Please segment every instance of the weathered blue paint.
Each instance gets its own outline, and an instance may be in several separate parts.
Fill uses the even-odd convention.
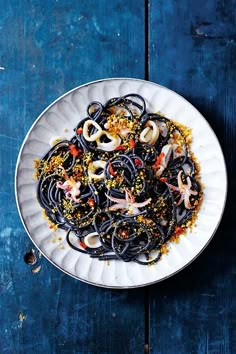
[[[60,0],[38,1],[0,0],[0,93],[0,199],[0,353],[18,353],[143,353],[149,315],[149,341],[150,353],[166,354],[205,353],[236,353],[235,290],[235,256],[234,205],[236,185],[234,176],[235,138],[234,65],[235,47],[235,18],[234,1],[203,1],[149,0],[149,11],[146,17],[144,0],[84,1]],[[43,258],[42,269],[38,274],[32,274],[29,268],[23,261],[23,256],[32,246],[22,226],[15,206],[14,189],[14,170],[18,151],[26,133],[36,117],[46,106],[63,93],[80,84],[100,78],[121,76],[145,78],[149,70],[149,79],[170,87],[189,99],[206,117],[215,130],[223,145],[229,172],[230,190],[227,208],[224,219],[212,243],[192,265],[173,278],[151,287],[147,290],[115,291],[96,288],[77,281],[63,274]],[[145,19],[149,33],[149,42],[145,42]],[[150,304],[148,313],[148,291]],[[146,327],[144,320],[146,307]]]
[[[125,291],[121,292],[96,288],[77,281],[60,272],[46,260],[42,258],[42,270],[37,274],[32,274],[23,260],[24,255],[32,246],[19,219],[15,204],[14,191],[14,170],[19,149],[25,135],[39,113],[51,102],[66,91],[83,83],[100,78],[122,76],[144,77],[144,7],[142,1],[138,4],[133,0],[127,2],[116,0],[111,2],[101,1],[30,1],[26,2],[15,0],[5,2],[0,0],[0,57],[0,112],[0,138],[1,142],[0,163],[0,193],[1,201],[0,228],[0,353],[23,353],[110,353],[114,352],[131,353],[144,352],[144,291],[131,292]]]
[[[205,353],[227,354],[236,352],[236,303],[235,298],[236,294],[235,277],[236,272],[235,259],[235,226],[234,207],[236,196],[234,171],[236,149],[235,138],[236,127],[235,104],[235,68],[234,61],[236,45],[235,16],[235,1],[174,1],[170,0],[160,1],[150,0],[150,80],[156,81],[176,91],[185,97],[202,112],[214,129],[220,140],[225,154],[229,177],[229,195],[226,211],[222,222],[211,244],[192,265],[173,278],[150,288],[150,353],[160,354],[179,353],[183,354],[196,353],[200,354]]]

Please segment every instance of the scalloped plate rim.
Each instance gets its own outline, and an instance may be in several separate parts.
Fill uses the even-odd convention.
[[[209,244],[214,236],[219,226],[223,216],[225,208],[227,197],[228,189],[228,185],[227,170],[224,155],[220,144],[218,139],[214,131],[208,121],[204,117],[189,101],[179,94],[172,90],[164,86],[151,81],[144,80],[144,79],[121,77],[117,77],[113,78],[108,78],[96,80],[80,85],[68,91],[60,96],[44,109],[40,115],[36,119],[31,126],[26,135],[22,143],[18,156],[16,164],[15,173],[14,186],[16,203],[20,218],[25,230],[29,237],[32,242],[41,254],[52,264],[61,271],[77,280],[79,280],[87,284],[99,287],[113,289],[126,289],[139,288],[155,284],[165,280],[171,277],[180,272],[191,264],[205,249]],[[17,187],[18,173],[19,168],[23,149],[25,145],[30,134],[36,125],[48,110],[53,107],[56,103],[80,88],[103,82],[113,81],[115,80],[132,81],[136,81],[144,83],[153,85],[165,90],[169,91],[176,95],[180,98],[188,105],[198,113],[208,126],[215,138],[218,143],[219,148],[222,156],[226,181],[224,199],[220,216],[214,230],[208,240],[198,253],[187,263],[183,266],[170,274],[152,282],[135,285],[126,286],[118,285],[119,286],[111,285],[107,285],[100,283],[90,281],[86,279],[81,278],[73,274],[61,267],[57,264],[44,253],[36,243],[30,233],[21,212],[21,208],[19,202]]]

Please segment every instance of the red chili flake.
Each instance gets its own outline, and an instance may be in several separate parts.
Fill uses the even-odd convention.
[[[71,144],[69,150],[70,148],[70,152],[73,156],[77,157],[80,152],[82,152],[82,150],[78,149],[76,149],[75,145]]]
[[[91,208],[94,207],[95,203],[94,199],[93,198],[89,198],[88,200],[88,204]]]
[[[112,176],[116,176],[117,175],[117,171],[116,173],[113,169],[112,163],[110,161],[109,163],[109,171]]]
[[[119,151],[117,150],[126,150],[126,148],[122,145],[120,145],[118,146],[113,150]]]
[[[80,135],[82,133],[83,129],[82,127],[81,127],[77,129],[77,134]]]
[[[159,156],[158,156],[154,165],[153,166],[154,168],[158,168],[161,162],[161,161],[163,157],[164,159],[165,155],[162,151]]]
[[[80,248],[86,249],[87,247],[83,242],[79,241],[78,240],[78,244],[82,247]]]
[[[135,159],[134,161],[136,165],[141,166],[142,166],[142,162],[138,159]]]
[[[174,235],[174,236],[178,236],[183,233],[184,229],[182,227],[178,226],[175,228]]]
[[[135,147],[135,143],[134,139],[131,138],[129,141],[130,146],[133,150]]]
[[[161,177],[160,180],[160,182],[164,182],[164,184],[167,180],[167,178],[165,177]]]
[[[52,229],[54,228],[54,225],[49,225],[49,228]]]
[[[129,233],[128,230],[123,230],[121,229],[118,234],[119,234],[120,237],[125,239],[129,237]]]

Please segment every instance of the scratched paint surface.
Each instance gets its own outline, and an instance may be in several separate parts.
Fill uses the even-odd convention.
[[[235,195],[234,161],[235,153],[235,109],[234,92],[235,70],[233,65],[235,54],[235,1],[190,1],[162,0],[146,2],[150,9],[145,13],[144,0],[83,1],[61,0],[35,1],[0,0],[0,93],[0,210],[0,353],[7,353],[143,353],[145,343],[149,344],[150,353],[166,354],[185,353],[236,353],[235,250],[234,205]],[[63,93],[80,84],[97,79],[117,76],[145,78],[170,87],[187,98],[205,115],[220,139],[225,153],[229,176],[229,192],[228,205],[224,219],[213,241],[204,253],[188,268],[173,278],[144,290],[116,291],[96,288],[77,281],[60,272],[47,261],[42,258],[42,270],[34,275],[23,261],[24,255],[32,246],[21,224],[15,204],[14,191],[14,172],[16,160],[23,139],[34,120],[46,106]],[[145,44],[145,20],[148,39]]]
[[[187,353],[208,353],[236,353],[236,293],[235,278],[236,272],[235,251],[236,247],[235,232],[235,216],[234,207],[236,196],[236,185],[234,176],[236,147],[235,140],[236,126],[235,103],[235,69],[234,60],[236,52],[235,1],[202,1],[192,2],[185,0],[180,2],[171,0],[159,1],[150,0],[150,80],[156,81],[176,91],[185,97],[200,110],[214,129],[220,140],[225,156],[228,169],[229,185],[229,193],[226,211],[222,222],[212,242],[199,258],[189,267],[173,278],[150,288],[150,353]]]
[[[47,261],[42,258],[42,271],[33,275],[23,260],[24,255],[32,246],[19,219],[14,197],[14,172],[16,160],[23,139],[34,120],[46,106],[63,93],[83,83],[106,77],[127,76],[144,78],[144,8],[142,1],[138,4],[131,0],[124,8],[124,2],[116,0],[109,4],[104,1],[29,1],[0,1],[1,8],[0,17],[0,90],[1,94],[0,105],[0,137],[1,141],[0,166],[0,190],[1,202],[0,229],[0,352],[9,354],[18,353],[81,353],[142,352],[144,347],[144,292],[141,288],[137,293],[125,291],[121,292],[96,288],[72,279],[58,270]]]

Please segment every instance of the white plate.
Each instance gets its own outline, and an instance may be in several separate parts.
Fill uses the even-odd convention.
[[[226,198],[227,186],[226,168],[223,155],[218,141],[210,126],[200,113],[186,100],[174,92],[157,84],[136,79],[117,78],[97,81],[83,85],[72,90],[55,101],[40,115],[31,128],[24,141],[17,161],[15,187],[17,203],[20,215],[25,228],[30,238],[43,255],[56,266],[67,274],[85,282],[98,286],[116,288],[128,288],[144,286],[160,281],[178,272],[195,259],[210,241],[218,226],[222,216]],[[124,95],[130,93],[137,93],[143,96],[147,103],[147,111],[152,112],[161,111],[166,116],[184,124],[192,129],[193,137],[192,150],[200,162],[202,179],[204,186],[204,200],[197,219],[197,224],[193,231],[181,237],[179,244],[171,244],[169,253],[163,256],[160,262],[152,266],[143,266],[132,262],[128,263],[117,261],[111,261],[109,265],[96,259],[92,259],[87,255],[75,251],[68,246],[65,239],[65,231],[59,230],[54,237],[42,215],[42,210],[36,198],[36,182],[32,180],[33,170],[33,160],[41,157],[49,150],[49,139],[54,135],[64,136],[70,139],[73,135],[73,128],[77,125],[78,121],[86,116],[86,106],[93,100],[99,101],[103,103],[112,97]],[[58,235],[62,237],[62,241],[58,241]],[[66,127],[69,132],[63,132]]]

